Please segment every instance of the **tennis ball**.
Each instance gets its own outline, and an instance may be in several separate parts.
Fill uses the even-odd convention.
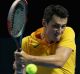
[[[26,65],[26,72],[29,74],[36,74],[37,70],[37,66],[34,64],[30,64]]]

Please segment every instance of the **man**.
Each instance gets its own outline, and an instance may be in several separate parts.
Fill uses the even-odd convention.
[[[76,51],[75,38],[75,34],[72,28],[66,26],[68,21],[68,17],[69,17],[67,9],[66,10],[63,6],[59,5],[49,5],[49,6],[45,8],[44,15],[42,21],[42,23],[43,27],[38,29],[29,36],[23,38],[22,43],[22,52],[21,50],[20,55],[22,55],[25,60],[25,61],[37,64],[38,70],[37,74],[75,74],[75,63]],[[50,66],[52,67],[49,67]]]

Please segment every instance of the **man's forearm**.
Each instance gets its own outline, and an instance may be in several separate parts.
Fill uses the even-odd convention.
[[[26,61],[30,61],[32,64],[32,62],[36,64],[41,65],[53,67],[60,67],[60,60],[59,59],[61,58],[56,57],[58,58],[54,58],[55,56],[54,55],[48,56],[35,56],[29,55],[23,52],[22,55],[26,60]]]
[[[43,66],[53,68],[59,68],[61,67],[53,64],[48,63],[38,62],[34,61],[36,62],[32,61],[27,62],[29,63],[26,62],[26,64],[30,64],[31,63],[35,64],[39,66]]]
[[[29,55],[29,59],[26,59],[26,57],[24,57],[26,65],[27,64],[33,63],[40,66],[44,66],[52,68],[60,68],[60,66],[53,64],[41,61],[36,61],[39,59],[35,60],[30,56]],[[34,57],[35,57],[35,56],[34,55]]]

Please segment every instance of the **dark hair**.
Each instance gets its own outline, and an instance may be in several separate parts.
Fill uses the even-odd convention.
[[[45,19],[47,23],[51,20],[53,15],[56,15],[62,18],[65,18],[69,16],[68,11],[67,9],[60,5],[49,5],[49,6],[45,8],[44,12],[43,19]]]

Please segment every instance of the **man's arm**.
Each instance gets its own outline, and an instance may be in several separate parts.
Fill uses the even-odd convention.
[[[25,58],[26,61],[30,61],[34,63],[39,63],[46,64],[50,64],[54,66],[61,67],[63,66],[69,57],[72,52],[72,49],[63,47],[59,47],[56,49],[56,53],[54,55],[44,56],[35,56],[27,54],[23,51],[21,51],[21,55]]]

